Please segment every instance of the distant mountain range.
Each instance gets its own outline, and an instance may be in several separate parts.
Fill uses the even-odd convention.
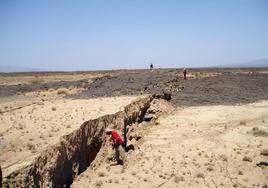
[[[239,68],[237,67],[244,68],[256,68],[267,67],[268,69],[268,59],[257,59],[259,60],[250,61],[242,63],[238,63],[228,64],[218,66],[224,68],[226,67],[228,67],[232,68],[230,67]]]
[[[265,68],[263,67],[268,68],[268,59],[257,59],[259,60],[250,61],[242,63],[236,63],[230,64],[218,65],[212,67],[219,68]],[[47,70],[46,70],[35,68],[20,67],[12,66],[1,66],[0,64],[0,72],[8,73],[13,72],[38,72],[49,71]],[[208,66],[207,68],[209,68]]]
[[[34,68],[21,67],[11,66],[4,66],[0,65],[0,72],[8,73],[13,72],[41,72],[45,70]]]

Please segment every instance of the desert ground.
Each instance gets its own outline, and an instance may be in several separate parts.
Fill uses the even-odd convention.
[[[0,75],[0,162],[3,174],[3,187],[138,187],[268,187],[268,169],[255,164],[263,161],[268,163],[268,74],[267,69],[194,69],[188,70],[188,79],[183,81],[181,69],[157,69],[152,71],[148,70],[131,70],[65,73],[17,73]],[[103,132],[105,127],[115,128],[122,134],[122,127],[127,125],[129,129],[127,136],[128,144],[133,144],[134,150],[127,151],[127,159],[124,165],[114,165],[113,152],[107,136]],[[63,145],[68,154],[65,158],[59,154]],[[171,100],[164,100],[163,93],[171,95]],[[71,172],[64,173],[62,166]],[[84,138],[82,142],[76,138]]]

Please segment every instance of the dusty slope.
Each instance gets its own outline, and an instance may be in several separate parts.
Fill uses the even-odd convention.
[[[261,187],[267,185],[268,179],[268,170],[256,166],[256,163],[263,161],[268,161],[268,157],[260,154],[261,149],[267,148],[268,139],[267,135],[260,136],[259,134],[253,135],[252,130],[255,126],[263,130],[262,133],[268,129],[268,101],[239,106],[204,106],[196,107],[178,108],[171,114],[165,117],[160,118],[158,125],[152,126],[151,130],[141,140],[140,148],[136,150],[132,153],[128,154],[128,163],[124,166],[112,166],[110,161],[104,161],[102,165],[94,171],[88,170],[79,176],[73,184],[72,187],[152,187]]]

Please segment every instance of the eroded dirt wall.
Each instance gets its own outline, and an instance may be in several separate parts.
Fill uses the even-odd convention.
[[[150,107],[150,103],[154,97],[148,96],[149,97],[142,98],[126,106],[123,110],[111,115],[107,115],[91,120],[84,122],[80,127],[80,128],[69,134],[64,136],[60,139],[60,142],[48,148],[39,155],[33,162],[33,163],[8,175],[4,180],[3,187],[61,187],[70,186],[74,178],[82,172],[86,170],[90,165],[97,155],[106,139],[104,130],[107,126],[121,130],[128,125],[141,122],[147,109]]]

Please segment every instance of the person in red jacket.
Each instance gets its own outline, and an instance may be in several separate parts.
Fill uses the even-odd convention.
[[[118,131],[113,130],[109,128],[106,128],[105,131],[106,134],[111,136],[110,138],[112,142],[113,148],[114,150],[115,148],[115,155],[117,163],[118,164],[119,164],[123,165],[125,161],[125,155],[124,150],[122,146],[123,142],[124,142],[123,140],[117,132]]]

